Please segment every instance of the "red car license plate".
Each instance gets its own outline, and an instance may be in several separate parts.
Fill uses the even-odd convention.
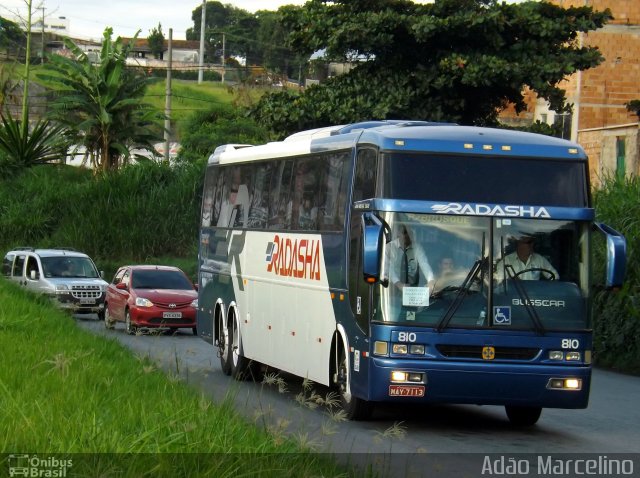
[[[163,318],[168,319],[175,319],[182,318],[182,313],[180,312],[163,312]]]
[[[398,385],[389,385],[389,396],[414,397],[424,397],[425,393],[425,386]]]

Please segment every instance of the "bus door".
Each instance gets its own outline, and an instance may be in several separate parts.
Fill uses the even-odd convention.
[[[354,348],[351,357],[352,380],[351,387],[359,396],[367,396],[367,390],[368,362],[363,357],[363,352],[369,353],[370,320],[374,301],[374,288],[364,280],[362,262],[362,212],[352,209],[350,217],[348,282],[351,311],[354,321],[345,321],[344,325],[349,337],[349,347]],[[361,149],[357,155],[353,194],[351,204],[363,199],[375,197],[375,188],[377,173],[377,152],[372,149]]]

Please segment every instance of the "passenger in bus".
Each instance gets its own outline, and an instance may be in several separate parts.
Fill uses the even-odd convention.
[[[223,227],[239,227],[246,226],[248,222],[248,212],[250,200],[247,185],[242,183],[241,172],[237,167],[232,173],[232,180],[225,199],[222,204],[218,220],[217,225]]]
[[[401,225],[398,230],[397,237],[389,243],[387,248],[388,258],[389,281],[391,289],[391,299],[392,320],[396,320],[399,315],[403,321],[402,317],[406,311],[407,320],[411,320],[411,314],[416,315],[413,310],[402,308],[408,306],[403,290],[406,287],[426,287],[425,296],[426,301],[425,305],[428,305],[428,298],[434,283],[434,274],[426,255],[420,245],[412,239],[410,231],[405,225]]]
[[[497,261],[495,278],[499,281],[504,280],[505,268],[509,266],[513,267],[513,272],[517,274],[523,271],[528,271],[522,273],[517,276],[520,280],[538,280],[542,279],[549,280],[553,280],[558,279],[559,275],[557,271],[549,261],[543,256],[534,252],[534,236],[524,235],[516,238],[516,247],[515,251],[509,254],[503,260]],[[509,272],[505,273],[509,278]]]
[[[299,208],[298,213],[298,218],[299,228],[303,230],[311,230],[316,229],[317,208],[312,206],[312,202],[309,197],[305,197],[302,202]]]
[[[438,274],[435,279],[433,287],[434,292],[440,291],[448,287],[458,287],[464,282],[467,272],[461,269],[456,267],[453,258],[450,256],[443,256],[440,261]]]

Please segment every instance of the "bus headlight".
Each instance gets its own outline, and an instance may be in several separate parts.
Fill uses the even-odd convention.
[[[425,351],[425,346],[423,345],[416,344],[412,344],[409,349],[409,353],[411,354],[420,355],[424,355]]]
[[[552,360],[556,360],[560,361],[564,359],[564,353],[561,351],[550,351],[549,354],[549,359]]]
[[[567,361],[577,361],[581,360],[581,353],[577,351],[566,352],[566,357],[565,357]]]
[[[392,348],[392,352],[395,354],[407,354],[408,352],[408,348],[406,344],[393,344]]]

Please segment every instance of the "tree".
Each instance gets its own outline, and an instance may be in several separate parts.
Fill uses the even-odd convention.
[[[25,39],[25,35],[17,24],[0,16],[0,49],[16,50],[21,47]]]
[[[625,105],[627,110],[628,111],[638,116],[639,121],[640,119],[640,99],[635,99],[630,101]]]
[[[311,0],[299,9],[289,10],[284,19],[285,27],[293,32],[289,39],[293,48],[308,55],[323,49],[327,60],[351,62],[353,67],[348,73],[329,79],[326,83],[308,88],[303,94],[284,92],[264,96],[253,112],[256,118],[280,135],[302,128],[344,123],[367,119],[403,118],[452,121],[464,124],[495,125],[500,110],[511,102],[519,112],[526,108],[522,91],[526,85],[548,102],[557,113],[569,111],[564,93],[557,85],[576,71],[594,67],[603,60],[597,48],[580,46],[577,41],[579,32],[586,32],[602,27],[611,17],[610,11],[596,12],[590,7],[561,8],[544,1],[509,4],[495,0],[438,0],[430,4],[416,4],[409,0]]]
[[[164,50],[164,44],[165,39],[160,22],[157,28],[150,29],[150,33],[147,38],[147,42],[152,54],[158,59],[162,59]]]
[[[255,13],[259,26],[257,32],[257,41],[261,48],[261,61],[263,66],[269,70],[291,77],[299,79],[303,69],[305,69],[308,61],[308,56],[298,54],[287,46],[287,39],[290,33],[285,27],[283,20],[283,16],[287,11],[292,10],[299,9],[299,7],[293,6],[284,6],[279,8],[277,12],[262,10]]]
[[[142,100],[149,80],[132,70],[126,68],[126,59],[136,39],[124,45],[120,37],[112,41],[112,28],[107,28],[104,32],[99,64],[94,65],[85,52],[69,39],[65,40],[66,48],[72,53],[72,58],[53,54],[38,76],[40,82],[52,89],[54,95],[48,116],[69,128],[73,144],[84,146],[93,165],[104,170],[113,170],[128,162],[134,148],[144,149],[155,154],[153,143],[162,140],[162,133],[155,127],[162,114]]]

